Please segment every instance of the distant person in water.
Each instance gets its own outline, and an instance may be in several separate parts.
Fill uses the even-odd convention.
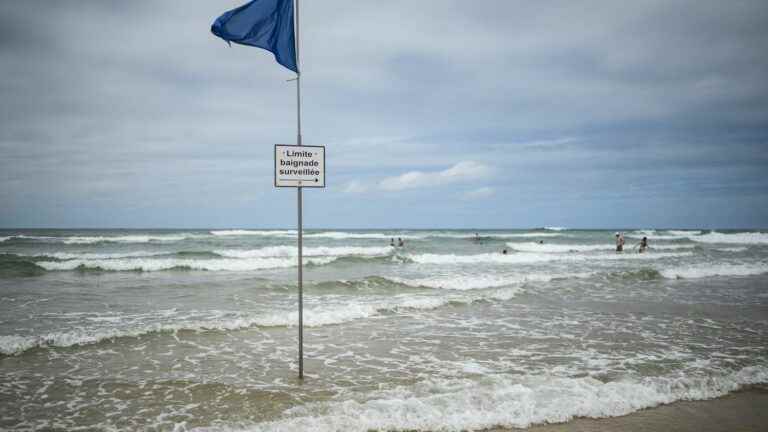
[[[643,237],[641,241],[638,244],[639,248],[638,252],[640,253],[644,253],[647,250],[648,246],[648,242],[647,237]]]
[[[504,250],[503,248],[502,254],[506,255],[508,252],[506,248]]]
[[[544,242],[545,241],[541,240],[537,243],[542,244],[544,244]]]
[[[404,247],[404,240],[403,242],[402,238],[398,238],[398,247]]]
[[[616,239],[616,251],[619,252],[623,252],[624,240],[624,239],[623,235],[617,232],[615,235]]]
[[[396,247],[395,246],[394,238],[391,238],[390,242],[390,246],[392,247]]]

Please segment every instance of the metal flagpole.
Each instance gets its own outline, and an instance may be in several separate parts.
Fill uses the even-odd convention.
[[[303,224],[302,217],[303,205],[302,186],[298,186],[297,190],[298,212],[298,294],[299,344],[299,379],[303,380],[304,376],[303,369],[303,243]],[[297,98],[297,145],[302,147],[301,122],[301,92],[300,77],[301,77],[299,57],[300,42],[299,31],[299,0],[295,0],[295,18],[296,52],[297,76],[296,80]]]

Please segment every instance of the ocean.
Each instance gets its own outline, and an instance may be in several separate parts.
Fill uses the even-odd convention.
[[[768,383],[768,232],[716,230],[627,230],[625,253],[614,252],[614,230],[574,230],[554,227],[528,230],[306,230],[304,238],[304,331],[305,380],[298,381],[297,251],[295,230],[0,230],[0,429],[19,430],[392,431],[459,431],[565,422],[581,417],[613,417],[668,403],[710,399]],[[645,235],[651,248],[640,255],[634,246]],[[389,245],[402,237],[403,247]]]

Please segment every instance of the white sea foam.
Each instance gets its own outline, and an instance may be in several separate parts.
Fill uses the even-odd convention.
[[[652,241],[657,240],[681,240],[688,239],[692,236],[688,235],[659,234],[651,234],[641,231],[625,234],[625,238],[641,239],[644,237],[648,237],[648,239]]]
[[[610,243],[593,245],[579,244],[555,244],[547,243],[543,244],[534,242],[525,242],[521,243],[506,243],[509,247],[517,251],[524,252],[560,253],[573,252],[598,251],[610,251],[615,250],[615,246]]]
[[[378,309],[376,305],[351,302],[342,306],[333,305],[305,308],[303,320],[304,325],[308,327],[315,327],[339,324],[372,316],[378,313]],[[291,327],[297,325],[298,321],[298,312],[293,310],[289,312],[285,311],[277,312],[260,317],[254,321],[253,325],[268,327]]]
[[[247,230],[237,229],[235,230],[214,230],[210,231],[210,234],[216,236],[278,236],[283,237],[287,236],[292,237],[297,236],[297,231],[293,230]]]
[[[637,230],[625,234],[625,237],[640,239],[644,237],[647,237],[652,240],[675,240],[692,239],[697,236],[701,235],[702,231],[700,230],[666,230],[662,231],[652,230]]]
[[[663,244],[649,243],[649,249],[653,251],[654,250],[674,250],[689,249],[693,249],[697,247],[695,245],[687,244]],[[638,245],[629,245],[630,248],[634,248]]]
[[[524,252],[553,253],[584,252],[600,252],[598,251],[608,252],[615,251],[615,245],[611,243],[601,244],[557,244],[547,243],[543,244],[534,242],[514,243],[511,242],[506,245],[517,251]],[[659,245],[653,244],[650,249],[659,250],[667,250],[690,249],[694,247],[693,245],[681,245],[677,244],[671,245]],[[627,249],[631,250],[633,246],[628,244]]]
[[[565,227],[551,226],[549,227],[544,227],[545,230],[554,231],[564,231],[568,229]]]
[[[660,273],[667,278],[681,278],[688,279],[705,278],[717,276],[747,276],[768,273],[768,264],[764,263],[750,264],[716,264],[700,264],[661,270]]]
[[[395,238],[411,239],[422,238],[423,236],[408,234],[397,234],[375,233],[349,232],[322,232],[318,233],[308,233],[304,235],[304,237],[311,238],[324,238],[337,240],[354,239],[372,239],[389,240]]]
[[[723,248],[715,248],[715,250],[723,252],[728,252],[735,253],[747,251],[749,249],[746,247],[725,247]]]
[[[158,311],[152,314],[132,314],[89,317],[82,313],[68,314],[98,325],[90,328],[78,324],[74,329],[29,336],[0,335],[0,353],[7,355],[16,355],[33,348],[62,347],[93,344],[122,337],[136,337],[150,334],[183,331],[228,331],[259,327],[292,327],[298,323],[298,312],[293,309],[289,311],[279,311],[263,314],[217,311],[206,311],[198,317],[190,316],[190,312],[180,313],[175,310]],[[340,324],[379,315],[386,312],[435,309],[451,303],[470,303],[483,300],[508,300],[520,292],[518,287],[492,290],[466,295],[454,295],[444,296],[401,294],[385,299],[378,297],[373,301],[330,302],[321,306],[305,307],[303,324],[308,327],[315,327]],[[123,323],[139,323],[128,326]],[[156,322],[147,323],[147,318]],[[111,325],[104,328],[103,324]]]
[[[225,271],[246,271],[292,267],[297,265],[297,259],[273,257],[275,258],[220,259],[209,259],[205,260],[162,258],[114,259],[99,259],[93,260],[77,259],[59,262],[38,262],[37,264],[47,270],[73,270],[79,268],[97,269],[116,271],[159,271],[180,268],[186,268],[194,270]],[[304,259],[305,264],[323,265],[334,261],[338,257],[316,257]]]
[[[113,253],[86,253],[52,252],[36,254],[36,256],[45,256],[63,260],[70,260],[74,259],[89,260],[130,258],[147,257],[170,254],[169,252],[165,252],[135,251],[137,252]]]
[[[0,237],[0,242],[3,242],[8,240],[12,238],[12,236],[7,236],[5,237]]]
[[[487,234],[493,237],[506,238],[530,238],[551,237],[555,237],[566,236],[566,234],[559,232],[528,232],[526,233],[499,233]]]
[[[119,324],[115,326],[87,328],[82,326],[69,330],[30,336],[7,335],[0,337],[0,353],[7,355],[19,354],[32,348],[63,347],[93,344],[122,337],[135,337],[157,333],[170,333],[184,330],[195,331],[230,331],[256,327],[293,326],[298,322],[297,312],[288,312],[260,315],[250,315],[231,312],[211,311],[196,319],[182,316],[174,312],[170,315],[161,312],[157,316],[173,321],[146,323],[129,326],[119,326],[120,322],[141,321],[144,317],[127,315],[98,320]],[[376,313],[376,307],[357,304],[343,307],[306,308],[304,324],[310,327],[341,323],[369,316]]]
[[[670,235],[679,236],[696,236],[702,234],[702,230],[666,230],[668,231],[664,231]]]
[[[564,254],[519,252],[510,254],[492,253],[469,255],[439,254],[424,254],[410,255],[409,258],[414,262],[422,264],[454,265],[465,264],[528,264],[555,261],[567,262],[572,261],[583,261],[596,260],[600,261],[611,260],[653,260],[666,258],[692,256],[692,252],[650,252],[641,254],[632,252],[620,253],[611,252],[602,254]]]
[[[123,326],[99,327],[88,328],[80,326],[70,330],[51,332],[39,335],[25,336],[14,335],[0,336],[0,353],[7,355],[16,355],[33,348],[58,347],[66,347],[93,344],[122,337],[136,337],[156,333],[167,333],[185,330],[197,331],[206,330],[217,330],[221,331],[242,329],[257,326],[273,326],[271,317],[255,316],[248,316],[230,312],[210,311],[207,316],[195,320],[181,317],[174,311],[158,311],[158,317],[176,319],[175,321],[165,322],[144,323],[127,327]],[[145,317],[141,316],[124,315],[97,320],[113,323],[137,321]]]
[[[412,278],[412,279],[393,277],[389,279],[413,287],[425,287],[437,289],[462,290],[471,290],[498,287],[519,283],[523,280],[522,276],[517,277],[513,276],[507,276],[496,274],[480,274],[476,275],[454,275],[434,276],[422,278]]]
[[[191,235],[159,235],[155,236],[149,235],[131,235],[127,236],[97,236],[93,237],[87,236],[83,236],[63,237],[62,240],[64,244],[87,244],[103,242],[130,243],[170,242],[182,241],[192,237]]]
[[[193,234],[160,234],[156,235],[132,235],[110,236],[64,236],[60,237],[52,236],[38,236],[16,235],[9,238],[25,239],[29,240],[47,242],[70,244],[92,244],[105,242],[120,243],[141,243],[164,242],[173,242],[200,237],[199,235]]]
[[[303,248],[303,256],[384,256],[390,254],[394,249],[389,246],[382,246],[380,247],[307,247]],[[298,251],[297,247],[291,246],[274,246],[251,250],[216,250],[213,252],[224,257],[239,258],[283,257],[294,257],[298,256]]]
[[[15,335],[0,335],[0,354],[11,355],[23,352],[36,346],[37,342],[37,338],[31,337],[26,337]]]
[[[136,252],[112,253],[95,253],[49,252],[33,254],[36,256],[45,256],[63,260],[107,260],[125,258],[136,258],[169,255],[175,253],[168,251],[134,251]],[[304,248],[303,252],[304,256],[386,256],[392,252],[393,248],[389,246],[379,247],[312,247]],[[216,250],[211,252],[226,258],[264,258],[297,257],[298,249],[293,246],[274,246],[251,250],[238,250],[234,249]]]
[[[62,239],[62,237],[42,236],[30,236],[23,234],[17,234],[9,237],[6,237],[6,240],[17,239],[31,240],[54,241]]]
[[[560,237],[569,236],[569,234],[558,232],[518,232],[514,233],[502,232],[492,232],[484,231],[476,233],[481,239],[489,237],[500,238],[537,238]],[[463,231],[458,232],[425,232],[410,235],[411,238],[418,238],[422,239],[427,238],[443,238],[466,239],[475,239],[475,233],[470,233]]]
[[[500,287],[510,285],[516,285],[533,282],[548,282],[555,279],[588,277],[595,274],[591,272],[573,273],[540,272],[536,273],[492,274],[487,273],[470,275],[465,275],[461,274],[433,276],[421,278],[403,278],[393,277],[388,279],[413,287],[424,287],[436,289],[461,290],[474,290]]]
[[[677,240],[686,239],[702,243],[744,244],[768,244],[768,233],[760,232],[752,232],[730,233],[711,232],[704,234],[699,230],[669,230],[659,233],[652,231],[637,231],[626,234],[626,237],[635,238],[641,238],[645,236],[652,240]]]
[[[505,255],[500,253],[486,253],[484,254],[467,255],[445,254],[422,254],[410,255],[409,258],[413,261],[420,264],[444,264],[448,265],[455,264],[511,264],[534,263],[552,261],[558,259],[555,255],[519,253]]]
[[[412,310],[430,310],[439,308],[451,303],[461,303],[468,304],[479,301],[490,300],[509,300],[522,291],[520,288],[512,287],[510,288],[486,290],[469,294],[440,295],[400,294],[385,300],[380,299],[370,302],[353,301],[341,304],[330,304],[319,307],[312,308],[305,312],[304,321],[307,326],[321,326],[339,324],[350,321],[375,316],[385,312],[392,312]],[[269,322],[272,326],[294,326],[298,318],[296,310],[289,313],[276,313]]]
[[[719,397],[748,385],[768,382],[768,369],[759,366],[745,368],[733,372],[701,377],[667,376],[604,382],[591,378],[560,378],[549,376],[483,375],[476,379],[455,379],[433,378],[413,385],[372,392],[358,399],[350,399],[348,395],[331,401],[306,404],[289,410],[283,419],[242,427],[217,426],[194,429],[200,431],[240,430],[258,432],[283,432],[301,430],[363,432],[373,430],[418,430],[451,431],[482,430],[500,427],[511,428],[525,428],[534,424],[567,422],[577,417],[600,418],[621,416],[643,409],[682,400],[701,400]]]
[[[768,233],[758,232],[729,233],[710,232],[712,233],[703,234],[699,236],[691,237],[691,239],[697,242],[708,243],[739,244],[768,244]]]
[[[652,250],[650,252],[642,253],[637,253],[631,250],[623,253],[613,253],[592,255],[588,255],[572,257],[574,261],[583,260],[630,260],[637,260],[641,261],[646,260],[653,260],[694,256],[693,252],[656,252]]]
[[[505,232],[493,232],[484,231],[476,233],[482,240],[489,237],[496,238],[538,238],[561,237],[569,236],[570,235],[560,232],[517,232],[513,233]],[[458,232],[425,232],[418,235],[414,235],[415,238],[443,238],[466,239],[476,239],[475,233],[469,233],[464,231],[460,231]]]

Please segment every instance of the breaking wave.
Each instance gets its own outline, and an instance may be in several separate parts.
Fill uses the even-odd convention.
[[[656,280],[664,278],[663,276],[658,270],[651,268],[642,268],[637,270],[632,270],[617,272],[613,272],[608,274],[608,279],[632,280],[639,281]]]
[[[303,248],[303,256],[383,256],[391,254],[395,249],[387,245],[382,247],[307,247]],[[298,247],[288,246],[275,246],[251,250],[219,250],[213,251],[217,254],[224,257],[237,258],[289,257],[298,257]]]
[[[234,230],[215,230],[209,231],[210,234],[216,236],[290,236],[297,236],[297,231],[293,230],[247,230],[238,229]]]
[[[673,279],[677,278],[690,279],[705,278],[719,276],[748,276],[768,273],[768,264],[762,263],[757,264],[700,264],[661,270],[660,272],[664,277]]]
[[[19,258],[14,255],[6,254],[2,254],[0,257],[0,277],[21,277],[38,276],[45,273],[45,269],[33,262]]]
[[[94,253],[84,252],[80,253],[66,252],[55,252],[39,253],[28,257],[32,258],[51,258],[57,260],[111,260],[127,258],[143,258],[164,256],[168,257],[193,258],[277,258],[298,256],[298,249],[293,246],[275,246],[249,250],[228,249],[209,251],[143,251],[108,253]],[[309,247],[303,249],[303,255],[312,257],[327,256],[339,257],[344,256],[385,256],[390,254],[395,250],[391,247],[386,246],[382,247]]]
[[[259,432],[292,431],[296,430],[365,432],[375,430],[410,430],[469,431],[499,428],[526,428],[535,424],[567,422],[577,417],[600,418],[623,416],[636,411],[682,400],[705,400],[719,397],[747,386],[768,382],[768,371],[765,367],[753,366],[734,371],[704,376],[658,376],[639,379],[627,377],[614,381],[605,382],[591,377],[575,378],[544,376],[525,376],[502,374],[487,375],[478,380],[465,378],[433,378],[411,385],[376,391],[358,399],[340,399],[313,403],[291,409],[289,414],[279,420],[234,428],[217,426],[193,429],[197,431],[237,430]]]
[[[536,273],[495,274],[453,275],[434,276],[423,278],[404,278],[394,277],[390,279],[395,282],[403,284],[411,287],[454,290],[474,290],[492,288],[536,282],[547,282],[558,279],[581,278],[592,276],[594,272],[567,273],[541,272]]]
[[[30,336],[8,335],[0,336],[0,354],[9,355],[17,355],[34,348],[66,347],[95,344],[122,338],[183,331],[229,331],[246,329],[254,327],[292,327],[298,324],[298,312],[292,309],[291,311],[280,311],[263,314],[248,314],[237,312],[210,311],[214,316],[203,316],[198,319],[180,318],[161,310],[163,318],[176,318],[176,320],[161,323],[141,324],[129,327],[87,328],[80,326],[72,330]],[[501,300],[509,300],[520,292],[520,287],[490,290],[466,295],[459,294],[443,296],[420,294],[400,294],[387,297],[377,297],[371,302],[356,301],[341,303],[332,303],[320,306],[306,307],[304,311],[304,326],[315,327],[340,324],[383,314],[402,312],[410,310],[431,310],[451,304],[470,304],[478,301]],[[100,320],[115,323],[136,321],[136,317],[131,315],[112,317]]]
[[[666,230],[665,232],[669,234],[669,235],[684,236],[696,236],[702,234],[702,230]]]
[[[517,251],[522,252],[557,253],[590,252],[610,252],[615,251],[615,245],[610,243],[602,244],[559,244],[527,242],[521,243],[507,243],[507,246]],[[677,244],[669,245],[658,245],[652,244],[649,249],[658,250],[668,250],[691,249],[697,247],[694,245]],[[632,250],[633,245],[627,245],[628,252]]]
[[[489,234],[493,237],[502,238],[532,238],[551,237],[555,237],[566,236],[566,234],[559,232],[527,232],[525,233],[503,233]]]
[[[88,260],[102,260],[128,258],[153,257],[152,256],[172,255],[173,253],[164,252],[136,251],[135,252],[115,253],[80,253],[58,252],[39,254],[35,257],[48,257],[60,260],[73,260],[77,259]]]
[[[732,233],[727,233],[712,232],[691,238],[691,240],[698,242],[707,243],[741,244],[768,244],[768,233],[756,232]]]
[[[701,243],[740,244],[768,244],[768,233],[760,232],[723,233],[715,231],[705,233],[700,230],[668,230],[664,231],[646,230],[640,230],[625,234],[628,238],[641,238],[646,236],[651,240],[688,240]]]
[[[200,238],[202,235],[194,234],[169,234],[147,235],[98,236],[47,236],[23,235],[4,237],[5,241],[15,241],[51,243],[74,244],[120,243],[155,243],[176,242],[189,239]]]
[[[366,233],[344,232],[323,232],[319,233],[305,233],[304,238],[323,238],[340,240],[347,239],[375,239],[388,240],[394,237],[407,238],[415,238],[415,236],[405,236],[401,234],[394,234],[394,235],[382,233]]]
[[[411,255],[410,259],[414,262],[422,264],[523,264],[556,261],[618,260],[652,260],[666,258],[692,256],[692,252],[676,252],[646,253],[642,254],[634,253],[625,253],[621,254],[615,253],[585,255],[581,254],[524,253],[523,252],[510,254],[492,253],[469,255],[439,254],[425,254]]]
[[[740,247],[733,247],[715,248],[714,250],[721,252],[725,252],[736,253],[743,252],[748,250],[748,247],[738,246]]]
[[[174,270],[227,271],[248,271],[287,268],[297,266],[297,257],[296,248],[286,247],[276,247],[256,250],[222,250],[214,252],[204,251],[156,252],[107,253],[101,254],[60,252],[29,256],[6,255],[0,262],[0,277],[25,276],[35,276],[50,271],[131,271],[150,272]],[[305,249],[304,264],[310,266],[326,265],[334,262],[345,263],[370,262],[379,261],[385,264],[410,262],[410,258],[390,255],[391,247],[350,247],[330,248],[320,247]]]
[[[190,270],[225,271],[246,271],[285,268],[297,266],[297,259],[272,257],[274,258],[223,259],[210,259],[206,260],[194,259],[161,258],[149,259],[99,259],[91,260],[81,259],[53,262],[39,262],[38,265],[48,270],[95,270],[118,271],[142,271],[146,272],[183,269]],[[304,265],[323,265],[335,261],[337,257],[304,258]]]

